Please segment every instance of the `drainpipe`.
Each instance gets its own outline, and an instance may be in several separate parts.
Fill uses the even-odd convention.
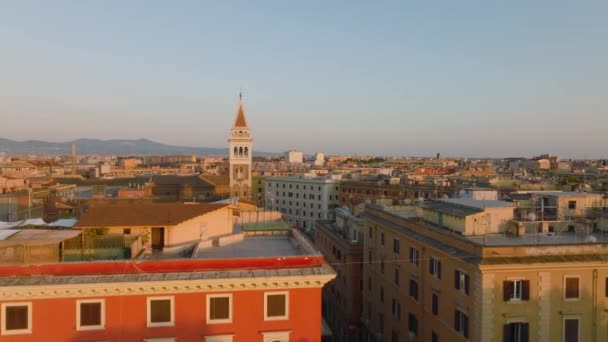
[[[597,297],[598,297],[597,293],[598,289],[597,283],[598,273],[597,269],[594,269],[593,272],[592,295],[592,340],[593,342],[597,341]]]

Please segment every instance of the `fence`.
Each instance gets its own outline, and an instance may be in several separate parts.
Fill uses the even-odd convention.
[[[88,261],[99,260],[128,259],[134,257],[143,249],[143,242],[141,236],[127,236],[119,234],[93,235],[84,233],[77,239],[72,239],[64,242],[64,246],[62,256],[62,261]]]

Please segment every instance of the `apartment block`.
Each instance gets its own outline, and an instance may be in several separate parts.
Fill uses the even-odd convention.
[[[608,336],[608,313],[604,309],[608,304],[608,239],[599,232],[578,233],[574,232],[509,234],[509,224],[492,224],[493,220],[503,217],[501,211],[514,210],[500,207],[496,213],[487,212],[483,207],[443,201],[426,206],[422,217],[413,218],[385,208],[368,206],[365,211],[364,235],[363,300],[362,321],[364,325],[364,338],[368,341],[402,342],[407,341],[506,341],[559,341],[568,342],[599,341]],[[489,217],[485,233],[478,225],[480,215]],[[451,216],[451,221],[435,219],[441,214]]]
[[[289,223],[307,230],[314,230],[317,221],[322,220],[335,220],[335,209],[338,205],[339,180],[331,177],[318,177],[308,174],[285,177],[266,177],[266,186],[265,205],[266,209],[279,211],[283,213]]]

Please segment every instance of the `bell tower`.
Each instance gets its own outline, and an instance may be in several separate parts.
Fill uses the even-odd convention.
[[[239,94],[239,105],[237,111],[235,120],[230,132],[229,145],[229,163],[230,195],[232,197],[249,198],[251,190],[252,145],[253,140],[251,134],[246,118],[242,98],[242,94]]]

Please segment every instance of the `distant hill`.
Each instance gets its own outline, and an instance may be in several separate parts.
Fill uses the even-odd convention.
[[[129,140],[115,139],[109,140],[87,139],[80,139],[72,141],[56,143],[36,140],[18,141],[0,138],[0,153],[15,154],[61,155],[67,155],[71,154],[71,146],[74,142],[77,147],[77,154],[118,155],[163,155],[182,154],[205,155],[228,155],[228,148],[189,147],[177,146],[159,143],[146,139]],[[255,155],[267,155],[267,153],[262,152]]]

